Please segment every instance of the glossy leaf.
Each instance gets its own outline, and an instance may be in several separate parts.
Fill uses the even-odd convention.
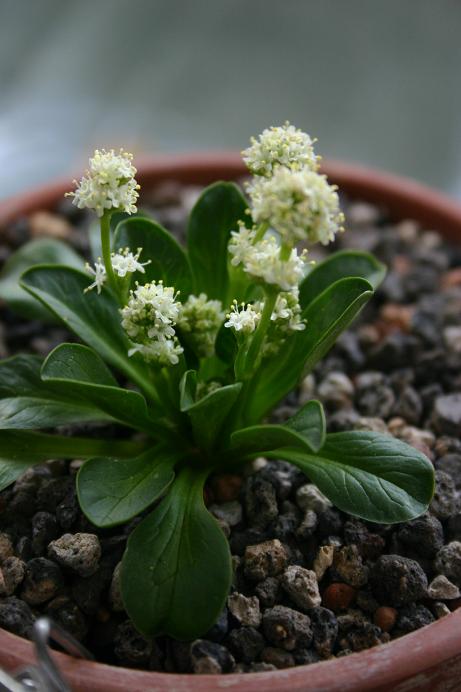
[[[231,231],[238,229],[238,221],[247,219],[246,210],[248,205],[240,190],[234,183],[224,182],[218,182],[207,187],[199,198],[191,213],[188,228],[188,252],[194,279],[194,289],[196,293],[203,292],[211,299],[220,299],[226,306],[230,301],[228,294],[229,283],[227,247]]]
[[[89,421],[102,421],[109,420],[109,415],[82,399],[77,399],[68,396],[68,392],[61,392],[57,391],[43,382],[40,377],[41,359],[28,355],[19,355],[0,362],[0,429],[32,429],[52,427],[59,425]]]
[[[291,447],[316,453],[323,445],[325,438],[325,418],[322,406],[319,401],[311,401],[298,411],[297,414],[281,425],[271,424],[251,426],[234,432],[231,437],[231,452],[245,456],[261,455],[282,447]]]
[[[183,377],[180,388],[181,397],[180,401],[181,411],[187,413],[190,419],[195,439],[198,445],[207,450],[211,449],[218,437],[225,419],[236,401],[242,386],[241,382],[221,387],[211,392],[195,402],[196,390],[196,378],[195,371],[187,371]]]
[[[299,287],[300,294],[299,296],[300,304],[303,309],[326,289],[338,280],[349,277],[359,277],[368,281],[375,291],[383,280],[386,273],[386,267],[372,255],[362,251],[342,250],[336,252],[314,267],[301,283]]]
[[[296,414],[283,423],[283,427],[289,428],[305,438],[312,450],[316,452],[322,447],[325,441],[326,427],[325,415],[322,404],[316,400],[311,400],[299,409]]]
[[[141,263],[150,260],[150,264],[144,266],[145,274],[138,273],[133,276],[143,283],[162,280],[165,286],[172,286],[180,292],[179,299],[183,302],[192,291],[192,276],[187,255],[183,249],[170,233],[158,224],[148,219],[139,216],[122,220],[117,226],[114,235],[113,248],[130,247],[134,252],[138,248],[142,248]]]
[[[102,412],[105,416],[155,435],[159,433],[163,427],[158,420],[154,421],[148,411],[145,398],[138,392],[120,387],[105,364],[96,352],[84,345],[64,343],[58,346],[49,354],[42,366],[41,375],[42,381],[53,386],[55,390],[72,401],[82,401]],[[156,415],[161,415],[157,410]]]
[[[56,436],[26,431],[12,431],[0,430],[0,491],[12,483],[29,467],[53,459],[71,459],[78,458],[83,459],[99,455],[117,454],[119,456],[133,456],[141,452],[144,445],[136,442],[115,440]]]
[[[121,371],[145,390],[148,388],[144,365],[139,360],[128,358],[128,351],[131,345],[121,325],[118,307],[110,294],[104,289],[99,296],[96,291],[84,292],[89,284],[89,277],[82,272],[65,267],[44,265],[30,269],[22,277],[22,284],[30,294],[36,297],[59,317],[69,329],[73,331],[85,342],[99,353],[101,357]]]
[[[37,264],[59,264],[79,268],[83,268],[83,260],[70,246],[63,242],[49,238],[43,238],[30,241],[24,245],[8,258],[0,273],[0,298],[6,302],[12,310],[25,317],[52,323],[57,321],[54,315],[36,299],[20,286],[20,278],[24,271]]]
[[[122,459],[103,457],[90,459],[80,468],[77,478],[77,489],[80,506],[88,519],[98,527],[108,527],[126,522],[149,507],[153,502],[163,495],[175,477],[173,468],[178,456],[161,448],[152,448],[136,458]]]
[[[269,453],[270,457],[283,458],[299,467],[339,509],[369,521],[388,523],[396,523],[413,519],[426,511],[434,490],[434,470],[432,464],[421,452],[393,437],[369,432],[353,431],[327,435],[326,443],[318,454],[307,454],[297,450],[282,449]]]
[[[184,468],[173,484],[169,493],[154,510],[135,529],[130,536],[122,563],[121,579],[122,595],[127,612],[137,628],[148,638],[166,634],[181,640],[192,640],[204,634],[216,621],[225,603],[232,580],[231,558],[228,543],[216,521],[205,507],[203,500],[204,477],[196,476],[191,468]]]
[[[246,412],[247,420],[259,420],[298,383],[300,379],[311,371],[315,365],[328,351],[334,344],[338,337],[349,325],[373,294],[372,288],[366,280],[358,278],[346,278],[338,281],[321,293],[303,312],[303,317],[306,321],[306,329],[295,333],[286,343],[281,353],[274,358],[267,359],[260,369]]]

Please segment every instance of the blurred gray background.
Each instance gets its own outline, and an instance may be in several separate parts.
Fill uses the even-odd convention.
[[[137,154],[231,148],[240,150],[251,136],[269,125],[289,120],[319,139],[317,151],[325,156],[360,162],[417,178],[461,199],[461,2],[457,0],[188,0],[0,0],[0,197],[5,197],[83,167],[94,147],[123,146]]]

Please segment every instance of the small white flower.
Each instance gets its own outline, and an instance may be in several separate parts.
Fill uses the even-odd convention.
[[[94,268],[88,263],[85,264],[85,268],[90,274],[94,276],[94,282],[84,289],[85,293],[95,288],[97,289],[97,293],[100,294],[101,293],[101,289],[107,278],[105,269],[104,265],[99,257],[97,262],[95,262]]]
[[[180,303],[176,301],[177,294],[173,287],[164,287],[161,281],[157,283],[153,282],[141,286],[137,284],[135,290],[130,292],[130,298],[127,305],[121,309],[122,321],[122,326],[134,343],[134,347],[129,351],[129,355],[140,352],[146,360],[156,362],[161,365],[178,363],[178,355],[184,351],[177,341],[174,327],[178,319],[180,308]]]
[[[179,355],[183,354],[183,349],[176,340],[170,339],[155,341],[149,344],[136,344],[128,352],[128,356],[130,357],[139,352],[146,361],[155,363],[162,366],[175,365],[179,362]]]
[[[247,186],[252,204],[252,217],[255,224],[267,223],[279,233],[284,243],[290,246],[301,240],[306,240],[312,243],[321,242],[324,246],[333,240],[337,231],[342,230],[341,225],[344,219],[339,207],[339,198],[335,186],[329,184],[326,177],[308,169],[294,172],[282,167],[278,167],[271,178],[259,178]]]
[[[89,169],[79,182],[75,181],[76,187],[75,191],[66,194],[73,197],[73,203],[80,209],[86,208],[93,209],[100,218],[106,210],[115,209],[131,214],[137,211],[136,202],[139,195],[139,186],[135,179],[136,169],[132,164],[132,155],[121,149],[118,154],[113,150],[108,151],[102,150],[95,150],[93,157],[89,159]]]
[[[115,273],[123,279],[127,273],[133,273],[137,271],[145,273],[144,267],[149,264],[152,260],[142,263],[138,261],[143,248],[138,248],[136,254],[134,254],[127,248],[120,248],[117,254],[112,254],[111,262]]]
[[[185,303],[181,307],[177,323],[182,332],[186,335],[188,340],[195,351],[200,357],[208,357],[212,355],[215,341],[218,330],[221,325],[224,318],[224,313],[222,309],[222,303],[218,300],[208,300],[206,293],[202,293],[198,296],[190,295]]]
[[[246,258],[251,250],[256,233],[255,230],[247,229],[242,222],[239,222],[239,231],[231,231],[231,237],[229,241],[228,248],[229,252],[232,256],[231,264],[235,266],[245,262]]]
[[[299,289],[288,292],[283,292],[279,294],[271,316],[271,321],[278,323],[281,329],[288,332],[305,330],[306,326],[305,322],[301,318],[301,309],[299,303]]]
[[[267,128],[257,138],[251,137],[251,146],[242,152],[243,160],[252,174],[270,177],[276,167],[281,166],[293,171],[297,171],[306,168],[310,170],[316,170],[318,166],[318,158],[315,154],[313,148],[314,141],[307,134],[293,126],[287,121],[284,126]]]
[[[261,280],[267,284],[276,285],[282,289],[288,291],[298,286],[305,274],[307,251],[299,255],[296,248],[292,249],[287,260],[281,260],[281,248],[274,235],[252,244],[255,235],[250,236],[247,229],[242,226],[239,232],[232,232],[232,236],[228,246],[229,252],[232,256],[231,264],[236,265],[242,264],[244,271],[253,277]]]
[[[255,331],[261,317],[261,312],[250,304],[245,305],[244,302],[239,306],[235,300],[231,308],[231,312],[227,314],[227,322],[223,325],[228,328],[233,328],[234,330],[243,334],[250,334]]]

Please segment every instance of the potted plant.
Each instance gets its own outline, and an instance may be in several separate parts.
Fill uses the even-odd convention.
[[[304,258],[295,248],[297,240],[328,243],[341,223],[336,192],[317,171],[317,161],[308,136],[287,126],[264,133],[245,154],[254,179],[249,189],[251,215],[239,190],[230,184],[214,184],[204,192],[191,213],[188,256],[160,226],[142,216],[119,218],[117,212],[134,213],[137,191],[133,167],[127,154],[95,153],[90,172],[73,193],[77,204],[94,208],[101,220],[100,258],[90,267],[91,281],[79,270],[50,265],[27,269],[21,286],[66,322],[91,348],[71,343],[58,346],[42,364],[20,357],[4,362],[4,383],[21,378],[15,395],[7,397],[8,430],[3,435],[5,485],[27,466],[53,455],[90,458],[78,472],[78,493],[83,510],[92,523],[103,527],[125,522],[163,498],[132,532],[121,568],[124,606],[140,630],[150,637],[163,632],[186,640],[204,634],[218,617],[231,584],[230,554],[223,534],[202,503],[203,485],[208,475],[256,456],[283,458],[299,466],[340,509],[369,521],[402,522],[422,514],[433,494],[433,467],[421,453],[399,441],[370,432],[336,433],[325,438],[324,419],[320,402],[312,401],[283,425],[260,425],[261,418],[309,371],[368,298],[383,276],[382,265],[362,253],[341,253],[306,273]],[[103,441],[53,438],[37,433],[10,433],[11,429],[46,427],[83,418],[119,421],[143,432],[140,440],[108,443]],[[140,391],[119,388],[99,356],[118,368]],[[359,487],[350,493],[343,489],[352,479]],[[23,293],[22,309],[35,309]],[[237,300],[225,317],[222,308]],[[182,517],[182,539],[176,522]],[[298,684],[293,670],[290,686]],[[276,673],[271,684],[280,687]],[[407,465],[402,479],[402,457]]]

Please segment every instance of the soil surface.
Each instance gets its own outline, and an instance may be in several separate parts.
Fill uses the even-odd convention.
[[[390,433],[423,451],[436,466],[437,489],[428,513],[414,521],[391,526],[364,523],[337,510],[300,471],[284,462],[256,460],[243,476],[213,477],[207,489],[207,502],[229,540],[235,567],[234,584],[226,607],[215,626],[199,640],[183,644],[164,637],[149,642],[138,634],[124,612],[119,589],[119,566],[127,537],[136,524],[102,532],[87,522],[77,506],[73,477],[82,462],[55,460],[27,471],[14,485],[0,494],[0,626],[27,638],[35,618],[42,613],[52,617],[88,647],[99,661],[159,671],[190,673],[226,673],[238,671],[268,671],[345,655],[381,644],[433,622],[461,606],[461,248],[448,245],[435,230],[421,230],[413,220],[390,224],[384,211],[365,204],[344,200],[348,228],[335,246],[368,249],[388,265],[389,273],[377,296],[319,366],[273,414],[273,420],[283,421],[309,398],[319,398],[325,405],[329,430],[361,429]],[[54,213],[37,212],[0,232],[0,263],[30,237],[59,237],[88,255],[86,233],[89,217],[64,200]],[[0,357],[26,352],[45,355],[61,341],[73,339],[63,328],[20,319],[0,304]],[[157,220],[180,236],[184,236],[185,219],[200,190],[167,182],[143,199]],[[99,435],[109,432],[108,428],[82,426],[79,433]],[[127,434],[111,427],[111,435]]]

